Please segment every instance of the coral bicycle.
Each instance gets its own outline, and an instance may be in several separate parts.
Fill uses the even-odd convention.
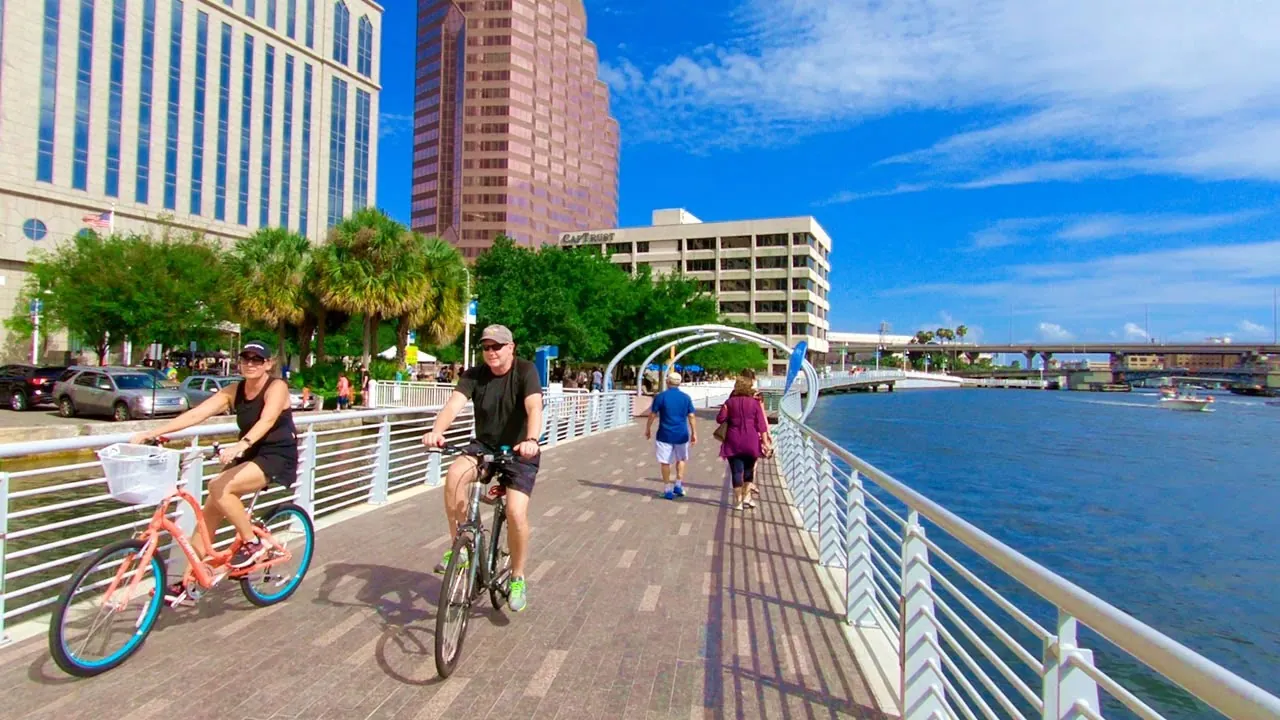
[[[314,527],[306,510],[287,502],[274,507],[264,519],[254,519],[254,532],[268,549],[257,564],[241,569],[230,569],[229,561],[242,543],[238,536],[227,549],[215,550],[206,561],[200,561],[183,530],[171,518],[172,507],[185,502],[196,518],[196,530],[209,548],[215,545],[197,499],[185,490],[187,470],[219,450],[217,444],[179,451],[152,445],[133,445],[120,443],[98,451],[112,498],[131,505],[158,504],[149,526],[132,538],[112,543],[92,555],[77,569],[54,607],[49,634],[49,650],[55,662],[63,671],[78,677],[96,676],[121,664],[140,648],[155,624],[163,603],[175,607],[198,598],[226,578],[238,580],[245,597],[256,606],[267,607],[291,597],[306,574],[314,551]],[[161,553],[163,534],[168,533],[188,560],[183,582],[172,591],[166,583],[166,566]],[[260,491],[248,507],[251,517]]]

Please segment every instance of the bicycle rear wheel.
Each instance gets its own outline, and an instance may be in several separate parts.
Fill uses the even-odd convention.
[[[258,607],[266,607],[285,600],[295,592],[308,570],[313,555],[315,538],[314,527],[305,510],[290,502],[275,508],[264,525],[275,541],[286,547],[290,556],[289,561],[275,564],[247,575],[240,579],[242,592],[249,601]]]
[[[508,539],[509,533],[505,532],[505,515],[503,506],[495,507],[493,526],[492,544],[489,561],[490,575],[489,597],[494,608],[500,610],[509,598],[511,573],[510,568],[510,555]]]
[[[474,596],[475,568],[480,560],[474,557],[474,536],[470,530],[460,531],[452,547],[451,557],[443,577],[437,609],[435,636],[435,661],[439,677],[448,678],[456,668],[462,649]]]
[[[59,668],[75,677],[89,677],[103,673],[121,664],[139,649],[154,625],[164,601],[165,587],[165,566],[155,554],[145,566],[139,560],[146,543],[139,539],[128,539],[105,547],[82,564],[56,603],[51,619],[49,639],[50,654]]]

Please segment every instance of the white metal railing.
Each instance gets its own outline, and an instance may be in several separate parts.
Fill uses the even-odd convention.
[[[850,387],[860,385],[872,385],[903,380],[907,378],[907,373],[901,370],[891,369],[889,370],[871,370],[859,372],[832,372],[820,376],[821,389],[827,389],[841,387]],[[757,379],[758,387],[762,390],[782,390],[785,386],[785,378],[773,376],[762,376]],[[792,390],[807,391],[807,381],[803,374],[796,377]]]
[[[974,378],[964,378],[961,384],[965,387],[1023,389],[1047,389],[1049,385],[1049,380],[1032,379]]]
[[[155,507],[128,507],[110,499],[95,450],[128,439],[127,433],[0,445],[0,459],[6,471],[0,473],[0,646],[6,642],[5,623],[31,618],[53,602],[81,560],[117,538],[128,537],[148,524]],[[289,491],[274,485],[262,493],[257,508],[264,509],[292,500],[318,518],[356,505],[386,503],[391,494],[414,487],[439,485],[452,458],[424,452],[419,439],[435,419],[436,407],[364,410],[339,413],[294,414],[299,433],[299,468],[297,481]],[[634,395],[625,391],[551,397],[545,399],[543,444],[548,447],[631,423]],[[173,433],[173,440],[186,440],[193,446],[208,441],[233,439],[238,431],[233,423],[224,422]],[[216,475],[217,465],[212,462],[190,469],[186,490],[203,500],[207,479]],[[473,420],[468,407],[446,433],[451,442],[463,443],[472,434]],[[174,512],[179,525],[190,533],[195,521],[186,508]],[[229,543],[232,529],[227,526],[218,537]]]
[[[898,703],[904,720],[943,718],[1038,718],[1056,720],[1105,717],[1100,690],[1111,708],[1122,706],[1144,720],[1165,718],[1158,710],[1094,661],[1093,650],[1083,646],[1081,631],[1086,626],[1119,650],[1228,717],[1243,720],[1280,720],[1280,700],[1054,573],[792,418],[799,408],[798,392],[783,398],[780,422],[774,426],[778,460],[803,527],[815,537],[820,563],[839,579],[848,623],[880,630],[896,641],[900,676]],[[1014,581],[1011,592],[996,591],[987,564]],[[1133,683],[1131,671],[1124,678],[1150,695],[1153,683]],[[982,567],[966,564],[959,559],[972,556],[983,559]]]
[[[365,402],[369,407],[376,408],[405,407],[442,407],[449,399],[454,389],[455,385],[432,382],[400,382],[371,380],[369,384],[368,397]]]

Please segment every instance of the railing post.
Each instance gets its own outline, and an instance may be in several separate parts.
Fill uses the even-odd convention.
[[[928,547],[924,541],[925,529],[920,525],[918,513],[914,510],[909,513],[902,551],[902,582],[900,608],[901,621],[900,625],[901,701],[899,706],[904,720],[913,720],[917,718],[950,717],[947,712],[944,693],[944,684],[933,600],[929,592],[931,588]]]
[[[365,408],[374,409],[378,407],[378,403],[377,398],[379,386],[378,381],[371,378],[369,381],[367,397],[364,398]]]
[[[800,502],[805,529],[811,532],[817,532],[819,528],[819,482],[817,462],[818,455],[811,438],[805,438],[801,451],[802,466],[799,470],[801,493]]]
[[[1044,703],[1043,720],[1077,720],[1087,717],[1077,706],[1084,706],[1097,713],[1101,713],[1097,683],[1075,664],[1093,665],[1093,651],[1077,647],[1077,636],[1078,624],[1075,618],[1059,611],[1057,638],[1047,638],[1044,653],[1044,669],[1042,697]]]
[[[430,452],[428,459],[428,466],[425,478],[425,484],[429,487],[439,487],[442,483],[442,473],[441,454],[437,452]]]
[[[8,472],[0,472],[0,647],[7,645],[10,641],[5,631],[5,622],[4,617],[5,611],[6,585],[5,581],[7,544],[9,488],[10,484]]]
[[[850,624],[866,627],[879,625],[873,609],[875,601],[874,576],[870,533],[863,485],[859,473],[855,470],[851,475],[848,496],[848,509],[846,543],[846,620]]]
[[[317,437],[312,424],[303,437],[298,488],[296,502],[310,516],[314,517],[315,512],[314,508],[317,467]]]
[[[390,431],[389,416],[384,416],[378,430],[378,438],[373,479],[370,495],[369,502],[375,504],[382,504],[388,501],[390,437]]]
[[[584,436],[590,436],[595,431],[594,424],[594,420],[596,415],[597,401],[599,394],[595,392],[591,392],[588,396],[588,400],[586,410],[586,419],[584,431]]]
[[[203,460],[198,460],[191,463],[184,471],[185,489],[199,502],[203,502]],[[196,513],[199,509],[193,509],[186,502],[177,503],[177,510],[176,525],[189,537],[195,537],[197,522]],[[176,545],[169,553],[170,566],[168,572],[180,578],[185,571],[188,563],[186,555]],[[190,448],[199,447],[200,439],[196,437],[191,439]]]
[[[547,447],[554,448],[558,445],[559,425],[558,411],[560,404],[558,401],[554,399],[544,403],[544,414],[543,418],[544,431],[547,436]]]
[[[565,412],[567,424],[566,437],[566,442],[574,440],[577,436],[577,420],[579,403],[577,398],[566,396],[565,405]]]
[[[844,544],[842,536],[843,525],[837,508],[834,467],[829,451],[823,447],[819,456],[818,476],[819,482],[819,554],[821,565],[829,567],[844,567]]]

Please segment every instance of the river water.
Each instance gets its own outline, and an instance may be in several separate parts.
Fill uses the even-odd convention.
[[[1280,426],[1280,409],[1256,399],[1220,394],[1210,413],[1173,412],[1157,408],[1154,394],[1108,394],[977,389],[920,391],[823,397],[809,421],[813,428],[1052,570],[1270,692],[1280,695]],[[1141,666],[1114,652],[1101,652],[1098,663],[1143,697],[1178,719],[1216,716],[1168,689]]]

